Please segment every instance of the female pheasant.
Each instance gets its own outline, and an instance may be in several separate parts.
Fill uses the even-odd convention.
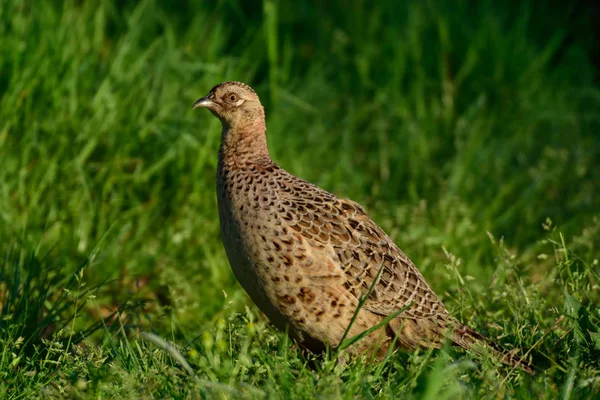
[[[350,200],[340,198],[312,184],[290,174],[273,162],[267,148],[264,110],[255,91],[245,84],[238,82],[224,82],[212,88],[209,94],[195,102],[193,107],[208,108],[223,124],[217,174],[217,197],[223,243],[231,266],[238,280],[256,304],[278,328],[285,330],[287,325],[292,336],[302,345],[314,351],[319,351],[327,345],[337,347],[344,338],[354,337],[378,325],[382,325],[347,349],[352,354],[368,354],[381,359],[392,345],[406,349],[421,347],[439,348],[445,339],[467,349],[486,347],[503,363],[517,366],[532,374],[533,367],[452,317],[415,266],[386,234],[369,217],[360,205]]]

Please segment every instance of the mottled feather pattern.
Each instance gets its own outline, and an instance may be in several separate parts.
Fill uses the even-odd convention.
[[[420,347],[439,347],[447,339],[467,349],[486,346],[503,362],[533,372],[532,367],[450,316],[442,303],[410,260],[356,202],[336,196],[287,172],[272,161],[267,149],[265,134],[264,112],[256,94],[244,84],[229,82],[215,86],[209,95],[217,104],[210,110],[221,119],[224,127],[217,176],[217,191],[223,243],[235,275],[257,305],[278,328],[287,330],[305,347],[317,351],[327,346],[337,347],[343,338],[355,336],[380,323],[389,316],[402,312],[388,323],[348,348],[349,353],[371,355],[379,359],[387,353],[391,344],[408,350]],[[234,101],[251,110],[237,110]],[[358,310],[359,303],[364,297],[364,305]]]

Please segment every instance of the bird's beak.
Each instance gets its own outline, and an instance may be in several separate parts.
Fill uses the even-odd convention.
[[[200,108],[198,107],[208,108],[210,109],[217,105],[210,98],[210,94],[206,96],[201,98],[196,101],[193,105],[193,109]]]

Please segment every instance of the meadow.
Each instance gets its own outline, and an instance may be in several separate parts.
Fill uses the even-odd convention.
[[[592,28],[593,15],[584,1],[554,8],[543,2],[519,1],[330,2],[314,0],[245,2],[232,0],[167,2],[4,0],[0,2],[0,392],[2,398],[242,398],[321,399],[394,398],[444,399],[467,398],[600,398],[600,100],[598,44]],[[239,80],[254,86],[266,108],[269,146],[274,160],[290,172],[362,205],[415,263],[452,314],[509,349],[515,349],[535,363],[539,372],[533,377],[486,357],[448,347],[435,351],[397,352],[378,365],[357,358],[338,365],[335,348],[321,356],[306,355],[263,317],[234,278],[220,240],[215,191],[216,162],[221,130],[219,121],[205,111],[191,110],[192,103],[224,80]]]

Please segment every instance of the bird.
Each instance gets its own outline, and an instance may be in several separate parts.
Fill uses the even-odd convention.
[[[347,338],[361,338],[344,349],[352,355],[366,355],[381,361],[389,352],[398,349],[441,348],[446,341],[466,349],[482,352],[484,347],[498,361],[533,374],[534,366],[452,317],[414,264],[385,232],[370,218],[364,208],[354,201],[339,197],[286,171],[272,160],[267,146],[265,112],[258,95],[249,85],[229,80],[214,86],[208,94],[194,102],[193,109],[206,108],[220,120],[222,128],[217,168],[216,188],[221,237],[229,263],[238,281],[258,307],[277,328],[288,332],[295,341],[312,352],[321,352],[328,348],[338,348]]]

